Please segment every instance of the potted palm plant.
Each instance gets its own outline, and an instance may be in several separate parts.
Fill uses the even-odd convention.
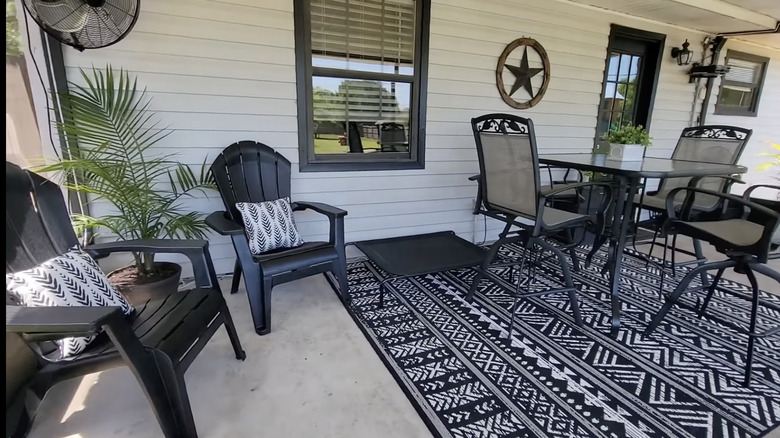
[[[644,157],[645,148],[651,146],[651,138],[645,128],[641,125],[636,125],[629,123],[611,130],[604,134],[603,139],[608,142],[610,146],[609,153],[609,158],[624,161],[641,161]]]
[[[85,85],[71,84],[70,91],[60,95],[63,117],[57,128],[69,139],[68,155],[41,168],[42,173],[61,171],[66,177],[63,185],[69,189],[86,195],[90,201],[107,201],[112,210],[99,215],[74,214],[71,218],[78,233],[84,230],[108,231],[111,237],[123,240],[176,238],[190,239],[206,237],[207,226],[199,213],[188,210],[182,201],[196,192],[215,188],[207,175],[205,161],[197,177],[190,167],[176,161],[172,155],[161,154],[152,147],[172,132],[167,129],[161,129],[154,113],[149,110],[150,99],[137,86],[137,81],[121,70],[117,73],[109,65],[104,69],[93,68],[91,73],[81,72]],[[153,253],[134,253],[132,265],[112,272],[108,277],[132,300],[161,290],[160,282],[167,283],[173,292],[178,288],[181,267],[177,264],[156,261]]]

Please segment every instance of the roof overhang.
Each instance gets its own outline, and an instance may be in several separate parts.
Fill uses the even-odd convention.
[[[751,35],[741,35],[737,38],[748,40],[760,44],[780,48],[780,35],[777,31],[780,20],[780,0],[568,0],[575,3],[609,10],[642,18],[697,30],[711,35],[749,32]]]

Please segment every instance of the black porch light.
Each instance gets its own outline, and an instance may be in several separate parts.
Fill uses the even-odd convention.
[[[690,44],[686,39],[681,48],[673,47],[671,53],[672,57],[677,59],[677,63],[682,66],[690,64],[692,60],[693,56],[693,52],[690,50],[688,48]]]

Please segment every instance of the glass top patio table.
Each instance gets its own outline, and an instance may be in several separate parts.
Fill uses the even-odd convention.
[[[606,154],[584,154],[545,154],[539,156],[539,163],[558,167],[609,174],[615,178],[616,183],[614,219],[610,237],[608,264],[607,269],[609,273],[610,283],[612,315],[612,335],[616,336],[620,326],[621,306],[619,296],[622,256],[627,238],[634,204],[634,199],[643,178],[666,178],[734,175],[748,172],[745,166],[647,157],[640,161],[624,161],[609,159]]]
[[[581,170],[633,177],[648,178],[663,178],[709,176],[717,176],[747,173],[747,167],[736,165],[646,157],[641,161],[622,161],[609,159],[607,154],[545,154],[539,156],[539,162],[544,164]]]

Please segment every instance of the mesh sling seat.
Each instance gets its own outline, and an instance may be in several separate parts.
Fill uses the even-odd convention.
[[[761,332],[757,331],[757,324],[760,295],[755,272],[759,272],[780,283],[780,274],[766,265],[768,260],[780,258],[780,254],[771,253],[773,233],[780,221],[780,201],[773,201],[771,207],[750,201],[750,197],[755,188],[766,187],[780,191],[780,186],[766,185],[757,185],[749,188],[742,197],[700,188],[683,187],[672,190],[667,197],[667,219],[663,227],[665,236],[681,234],[710,243],[721,253],[727,256],[726,260],[705,263],[689,271],[666,300],[645,331],[645,335],[650,335],[658,326],[683,293],[707,289],[707,294],[699,309],[699,317],[703,316],[715,291],[734,294],[731,290],[719,288],[718,284],[726,269],[733,268],[737,272],[746,274],[752,288],[750,321],[747,330],[748,334],[747,357],[743,384],[749,387],[752,369],[754,344],[757,338],[780,334],[780,325]],[[695,198],[701,195],[718,198],[724,201],[721,208],[722,218],[713,220],[702,220],[690,214],[695,204]],[[694,288],[688,286],[699,275],[709,271],[717,271],[710,284]],[[682,192],[685,196],[681,210],[676,205],[676,196]],[[734,215],[736,209],[739,213]]]
[[[548,242],[544,237],[596,222],[603,226],[603,217],[595,220],[589,216],[573,213],[547,206],[548,197],[557,193],[554,189],[543,194],[541,189],[539,164],[533,122],[529,119],[508,114],[489,114],[474,118],[471,122],[476,144],[480,173],[475,179],[478,183],[478,192],[476,212],[503,222],[505,226],[497,241],[492,244],[482,265],[470,287],[466,300],[471,301],[484,275],[492,264],[501,246],[511,243],[522,243],[523,250],[519,263],[520,274],[527,260],[530,272],[531,264],[527,252],[537,247],[552,253],[559,260],[564,288],[533,292],[530,288],[521,293],[522,278],[518,278],[510,325],[510,337],[514,321],[514,315],[520,298],[544,295],[559,292],[568,292],[575,322],[581,326],[581,319],[576,292],[566,257],[559,247]],[[604,211],[611,197],[611,186],[606,183],[581,183],[574,186],[561,187],[560,191],[575,189],[588,186],[603,186],[609,193],[599,211]],[[519,230],[511,231],[515,226]]]
[[[262,335],[271,331],[271,289],[276,285],[324,272],[330,271],[338,278],[341,300],[348,300],[344,235],[344,219],[346,211],[323,203],[295,201],[291,203],[292,211],[299,211],[308,209],[327,217],[329,222],[329,240],[308,242],[293,248],[279,248],[260,254],[251,253],[241,214],[236,207],[236,202],[248,202],[255,203],[291,197],[291,162],[267,145],[252,141],[240,141],[225,148],[210,167],[226,210],[212,213],[206,219],[207,224],[219,234],[230,236],[237,256],[234,271],[231,293],[237,293],[242,272],[256,333]]]
[[[687,128],[683,130],[672,155],[671,159],[726,164],[737,164],[753,130],[733,126],[709,125]],[[637,195],[634,202],[637,207],[636,217],[640,219],[642,210],[651,212],[651,219],[638,222],[639,227],[649,228],[654,231],[653,244],[666,217],[666,198],[671,191],[679,187],[697,187],[717,192],[727,193],[732,183],[743,183],[738,178],[725,176],[716,177],[668,178],[660,181],[657,190]],[[717,214],[721,199],[717,197],[700,194],[691,207],[691,214],[703,216]],[[679,209],[682,203],[681,192],[677,192],[676,204]],[[696,257],[702,257],[696,243],[697,249]]]
[[[124,365],[134,374],[151,406],[165,437],[197,437],[183,374],[216,331],[224,324],[237,359],[242,361],[245,357],[228,308],[219,288],[208,250],[208,242],[201,240],[142,240],[90,245],[81,249],[97,258],[116,252],[180,253],[186,255],[192,263],[196,288],[136,304],[133,315],[125,316],[118,307],[25,307],[6,304],[6,332],[22,334],[27,346],[36,356],[35,372],[25,384],[23,393],[31,392],[40,400],[52,386],[64,380]],[[6,162],[6,274],[28,270],[64,253],[78,244],[60,187],[47,179]],[[45,342],[72,336],[85,336],[97,333],[96,338],[81,352],[64,360],[52,360]]]

